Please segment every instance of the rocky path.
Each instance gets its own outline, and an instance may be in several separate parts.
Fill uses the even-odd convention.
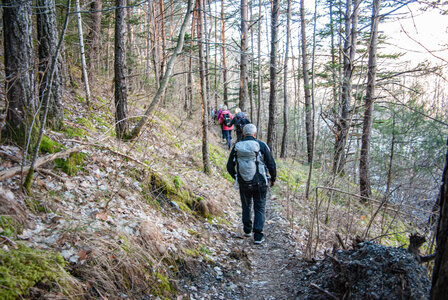
[[[299,246],[289,233],[288,222],[283,214],[283,208],[268,193],[266,208],[266,217],[264,230],[265,236],[265,242],[260,245],[253,245],[253,237],[244,237],[242,230],[240,202],[238,192],[234,194],[236,204],[233,209],[238,213],[231,221],[233,225],[231,230],[219,233],[223,238],[216,240],[217,255],[214,266],[202,266],[198,273],[181,280],[179,284],[185,295],[179,297],[185,299],[255,299],[259,300],[268,299],[294,299],[296,294],[296,283],[300,262],[298,250]],[[220,135],[218,128],[216,126],[216,134]]]
[[[245,288],[242,299],[292,299],[296,293],[294,289],[298,264],[298,259],[295,254],[296,244],[288,233],[287,225],[279,211],[276,211],[276,204],[270,201],[268,206],[265,230],[266,239],[265,243],[259,246],[252,246],[252,238],[242,243],[248,243],[248,257],[251,263],[252,270],[248,275],[245,284]]]
[[[184,295],[191,299],[294,299],[297,293],[295,283],[299,265],[299,258],[296,253],[297,246],[295,241],[289,235],[288,223],[282,215],[280,206],[272,200],[267,200],[266,222],[264,230],[266,241],[260,245],[254,245],[251,237],[242,236],[241,220],[237,218],[233,220],[233,231],[224,233],[226,242],[219,246],[224,254],[213,268],[204,268],[201,273],[190,281],[180,281],[186,293]],[[237,210],[242,209],[238,206]]]

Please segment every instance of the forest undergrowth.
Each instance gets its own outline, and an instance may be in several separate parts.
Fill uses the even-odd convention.
[[[0,256],[12,258],[3,262],[0,272],[0,298],[105,299],[173,299],[288,299],[300,292],[296,283],[304,276],[304,258],[321,260],[337,244],[347,248],[357,234],[366,240],[381,236],[381,243],[391,246],[405,246],[408,234],[415,229],[389,212],[397,208],[389,206],[373,223],[368,234],[364,234],[375,211],[375,203],[361,203],[353,196],[337,192],[337,188],[350,191],[348,180],[343,178],[332,184],[332,190],[317,187],[329,185],[330,177],[317,167],[312,178],[313,196],[309,199],[303,198],[308,166],[292,160],[278,160],[279,179],[269,198],[266,226],[266,243],[258,247],[253,245],[250,238],[243,238],[240,221],[239,195],[225,169],[228,153],[220,139],[217,125],[210,123],[210,155],[212,171],[208,176],[202,170],[199,110],[188,115],[171,108],[169,102],[154,114],[137,140],[124,142],[114,136],[110,96],[103,94],[91,103],[89,110],[82,98],[70,93],[65,114],[65,127],[60,131],[47,130],[40,156],[66,151],[84,145],[80,151],[50,162],[38,168],[32,196],[27,196],[22,192],[20,175],[2,181],[0,187],[0,229],[2,237]],[[1,145],[2,162],[0,172],[16,167],[24,153],[13,145]],[[46,264],[29,264],[31,258]]]

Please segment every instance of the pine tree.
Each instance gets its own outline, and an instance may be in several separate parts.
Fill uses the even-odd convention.
[[[62,102],[62,85],[61,62],[60,56],[57,58],[52,81],[51,84],[51,89],[47,89],[50,85],[49,69],[52,58],[55,54],[58,41],[57,25],[56,21],[55,6],[54,0],[37,0],[37,33],[38,37],[39,71],[42,77],[39,81],[40,82],[39,91],[39,99],[43,99],[46,97],[45,93],[49,93],[49,105],[48,120],[52,127],[57,129],[61,128],[64,116]]]
[[[33,87],[34,83],[34,56],[32,38],[32,17],[31,2],[18,0],[5,0],[3,10],[4,45],[5,67],[6,87],[6,100],[8,105],[6,127],[8,137],[22,146],[26,145],[26,138],[27,134],[33,126],[33,115],[36,109],[36,98]]]

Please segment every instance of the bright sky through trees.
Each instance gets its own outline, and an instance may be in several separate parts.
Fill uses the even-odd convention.
[[[403,59],[411,61],[412,65],[422,61],[427,60],[438,65],[448,63],[448,16],[441,14],[439,10],[432,9],[424,10],[420,4],[415,3],[400,10],[400,12],[408,16],[404,18],[397,16],[393,22],[390,21],[384,24],[381,29],[390,37],[389,41],[392,51],[397,52],[402,52],[406,53],[403,57]]]

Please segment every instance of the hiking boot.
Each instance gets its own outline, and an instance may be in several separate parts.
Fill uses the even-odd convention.
[[[250,237],[253,235],[250,233],[244,233],[244,236],[246,237]]]
[[[254,239],[254,244],[258,245],[263,243],[265,241],[264,237],[262,237],[260,238]]]
[[[255,232],[254,235],[254,244],[259,244],[263,243],[264,239],[264,235],[261,233]]]

